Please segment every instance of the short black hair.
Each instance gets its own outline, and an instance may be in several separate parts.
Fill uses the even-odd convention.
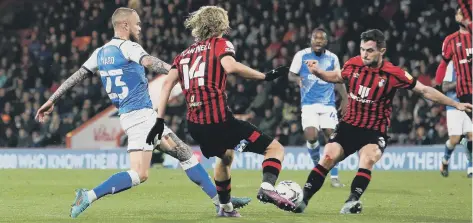
[[[385,48],[386,46],[386,42],[385,37],[382,31],[378,29],[372,29],[366,31],[361,34],[361,40],[365,42],[368,41],[372,41],[376,42],[377,47],[380,48]]]
[[[320,27],[317,28],[316,28],[312,31],[312,35],[316,33],[314,32],[322,32],[326,34],[327,34],[327,32],[324,28]]]

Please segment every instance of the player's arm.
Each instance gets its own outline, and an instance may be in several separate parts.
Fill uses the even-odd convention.
[[[348,97],[346,88],[344,83],[337,83],[339,84],[335,84],[335,89],[339,94],[341,98],[340,108],[339,109],[342,115],[344,115],[346,111],[346,106],[348,102]]]
[[[296,83],[300,86],[301,86],[301,77],[297,74],[290,71],[289,72],[288,80]]]
[[[447,37],[444,41],[442,45],[442,59],[436,71],[436,75],[435,80],[437,84],[441,84],[443,81],[443,80],[445,77],[448,64],[451,60],[453,55],[450,45],[451,41],[451,39]]]
[[[307,60],[303,62],[309,67],[309,71],[313,74],[325,81],[327,82],[336,83],[343,83],[344,80],[342,76],[341,71],[340,69],[336,69],[331,71],[326,71],[318,67],[318,61],[316,60]]]
[[[472,106],[471,105],[471,104],[464,103],[460,103],[453,100],[443,94],[434,88],[429,86],[424,85],[418,81],[416,81],[415,86],[412,90],[420,94],[425,98],[435,102],[438,103],[445,105],[454,107],[462,111],[471,111]]]
[[[87,78],[92,76],[98,69],[97,58],[98,48],[92,54],[87,61],[83,64],[81,68],[75,72],[65,81],[60,86],[44,104],[38,109],[35,119],[40,122],[44,122],[44,115],[47,115],[51,113],[57,100],[77,84]]]
[[[159,145],[164,129],[164,117],[168,100],[170,95],[173,88],[176,84],[178,80],[178,69],[171,69],[168,74],[164,81],[162,86],[158,104],[157,111],[157,117],[156,121],[154,125],[148,134],[146,139],[146,143],[150,145],[155,145],[153,146]],[[158,140],[155,141],[156,136],[158,136]]]
[[[444,81],[442,85],[442,91],[445,92],[449,91],[457,89],[456,88],[456,82],[452,82]]]
[[[121,48],[123,53],[128,60],[135,62],[145,67],[153,72],[161,74],[167,74],[170,69],[171,69],[171,65],[168,64],[156,57],[149,55],[143,48],[140,44],[131,41],[127,41],[122,44]]]
[[[142,57],[141,60],[141,65],[156,73],[163,74],[168,74],[169,70],[171,69],[171,65],[163,61],[156,57],[148,55]]]
[[[165,114],[166,107],[172,90],[177,83],[178,81],[178,70],[176,69],[171,69],[168,73],[168,74],[165,78],[162,86],[157,109],[158,118],[164,118]]]
[[[279,77],[288,72],[289,68],[285,67],[279,67],[272,70],[266,73],[262,73],[251,68],[241,63],[236,61],[233,56],[227,55],[228,56],[223,56],[220,60],[222,66],[226,72],[232,74],[236,74],[246,79],[263,80],[270,81],[275,79]]]

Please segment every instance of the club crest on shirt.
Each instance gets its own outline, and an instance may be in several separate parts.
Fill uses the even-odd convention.
[[[385,79],[380,79],[378,83],[378,85],[379,87],[383,87],[385,84]]]

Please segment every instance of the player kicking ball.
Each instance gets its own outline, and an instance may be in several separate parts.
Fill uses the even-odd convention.
[[[433,88],[420,83],[406,71],[383,59],[383,55],[386,51],[386,43],[384,35],[380,30],[374,29],[361,33],[360,55],[349,59],[344,65],[342,70],[328,71],[321,68],[317,60],[309,60],[305,62],[311,72],[327,82],[340,83],[346,80],[349,84],[348,90],[349,96],[347,111],[340,122],[325,149],[324,154],[315,168],[311,171],[304,188],[304,196],[303,203],[307,205],[312,196],[321,188],[328,172],[335,165],[353,153],[358,152],[359,158],[359,168],[352,182],[350,195],[341,209],[340,214],[356,214],[362,212],[362,206],[360,198],[366,190],[371,179],[373,167],[380,159],[386,147],[387,134],[386,134],[392,109],[392,100],[398,88],[410,89],[426,98],[435,102],[454,107],[461,111],[471,111],[472,105],[468,103],[459,103],[449,98]],[[298,207],[295,212],[303,212]]]
[[[171,66],[155,57],[151,56],[138,44],[141,28],[140,18],[134,9],[127,8],[118,8],[112,16],[112,23],[114,28],[115,36],[110,42],[95,50],[89,59],[85,62],[81,68],[65,81],[44,105],[38,111],[36,117],[38,121],[43,122],[44,116],[50,113],[58,99],[79,82],[89,77],[98,71],[105,89],[113,103],[119,111],[121,125],[128,137],[128,149],[130,160],[130,170],[112,175],[108,180],[91,190],[81,189],[76,190],[76,197],[71,209],[70,216],[75,218],[89,207],[91,203],[109,194],[117,194],[145,182],[148,178],[153,146],[146,144],[146,135],[155,123],[157,115],[153,109],[148,90],[148,82],[145,76],[144,67],[158,73],[167,73]],[[202,188],[205,193],[212,199],[215,205],[219,206],[217,191],[209,176],[193,154],[191,148],[180,140],[169,128],[165,127],[163,133],[165,137],[162,144],[159,148],[180,161],[181,166],[192,181]],[[250,198],[232,198],[231,200],[236,207],[242,207],[250,202]]]
[[[199,144],[204,157],[217,157],[214,176],[220,201],[220,209],[217,216],[226,217],[241,217],[230,201],[231,183],[231,177],[230,170],[235,150],[242,152],[252,152],[264,155],[264,160],[262,164],[263,178],[257,197],[261,201],[271,203],[282,209],[291,210],[295,208],[294,203],[278,194],[274,187],[279,174],[284,155],[284,147],[277,141],[262,132],[253,125],[247,122],[238,120],[232,114],[227,104],[227,96],[225,92],[227,74],[236,74],[244,78],[250,79],[271,81],[288,72],[288,67],[281,67],[264,74],[248,67],[234,60],[235,52],[233,45],[222,37],[230,28],[227,13],[224,9],[214,6],[205,6],[190,14],[184,25],[191,30],[193,36],[197,41],[181,53],[177,55],[169,72],[164,82],[158,107],[158,117],[155,125],[148,135],[146,142],[151,144],[157,136],[159,140],[165,128],[163,119],[169,95],[174,85],[179,81],[186,99],[188,109],[186,118],[190,135]]]
[[[447,140],[445,150],[444,156],[441,163],[440,170],[442,176],[448,177],[449,173],[449,161],[452,154],[457,144],[462,144],[466,149],[466,153],[468,161],[467,177],[472,178],[472,155],[467,148],[467,140],[471,143],[472,139],[472,124],[471,120],[466,113],[458,110],[450,106],[446,106],[447,120],[447,127],[449,136],[449,140]],[[457,84],[456,79],[456,73],[453,66],[453,62],[450,62],[446,70],[446,74],[443,80],[442,88],[443,92],[445,92],[447,96],[456,101],[460,101],[459,100],[456,95],[456,88]],[[464,135],[467,137],[460,142],[460,138]]]

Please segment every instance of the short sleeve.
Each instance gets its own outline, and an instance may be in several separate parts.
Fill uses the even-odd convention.
[[[216,44],[215,51],[215,55],[220,59],[224,57],[225,56],[230,56],[235,57],[235,50],[233,44],[229,41],[223,38],[218,38]]]
[[[337,55],[333,54],[334,64],[334,70],[340,70],[340,65],[339,60]]]
[[[140,64],[142,58],[145,56],[149,55],[143,48],[140,44],[130,41],[125,41],[120,47],[125,57],[129,60],[137,63]]]
[[[88,59],[88,60],[81,66],[90,72],[93,73],[95,73],[98,69],[97,55],[100,48],[97,48]]]
[[[452,59],[453,54],[451,44],[451,38],[447,38],[443,41],[442,48],[442,56],[444,60],[449,61]]]
[[[295,74],[299,75],[300,70],[302,65],[302,55],[301,51],[300,51],[296,53],[292,61],[289,71]]]
[[[412,89],[415,87],[416,83],[417,80],[411,75],[406,71],[405,71],[400,68],[396,67],[397,71],[392,73],[393,76],[395,77],[394,86],[396,88]]]
[[[344,80],[350,79],[349,78],[355,70],[357,66],[356,65],[356,61],[358,57],[354,57],[345,62],[345,63],[342,69],[341,70],[341,75]],[[337,60],[338,62],[338,59]]]

